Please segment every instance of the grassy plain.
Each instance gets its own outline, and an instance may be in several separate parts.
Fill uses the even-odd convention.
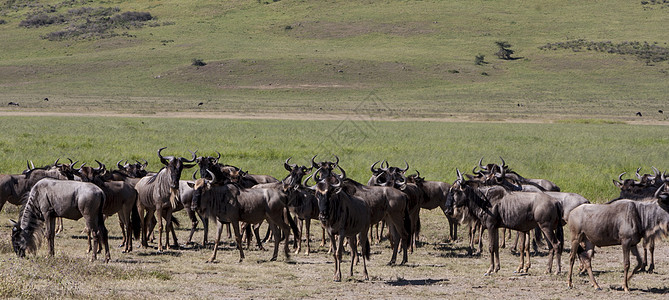
[[[648,42],[666,48],[669,35],[662,25],[667,21],[666,8],[621,0],[598,2],[566,1],[555,3],[508,1],[504,5],[491,1],[266,1],[127,1],[123,0],[71,2],[56,0],[27,1],[13,0],[0,7],[2,51],[0,55],[0,100],[19,102],[21,107],[0,107],[4,111],[49,111],[135,113],[143,114],[167,111],[261,113],[273,112],[345,114],[355,110],[360,101],[373,94],[404,117],[436,117],[465,116],[474,120],[544,118],[600,118],[622,120],[634,119],[638,110],[651,120],[666,120],[656,112],[666,107],[668,61],[648,64],[638,57],[582,50],[540,50],[542,45],[578,39],[619,43],[630,41]],[[28,28],[18,26],[28,13],[43,8],[38,5],[59,5],[56,14],[65,14],[69,9],[90,6],[119,7],[122,12],[132,11],[149,12],[156,18],[149,26],[116,30],[119,36],[104,39],[44,40],[41,36],[53,31],[66,29],[65,25]],[[504,61],[495,57],[495,41],[509,41],[518,60]],[[488,64],[474,65],[474,57],[481,53]],[[208,65],[200,67],[190,65],[193,58],[202,59]]]

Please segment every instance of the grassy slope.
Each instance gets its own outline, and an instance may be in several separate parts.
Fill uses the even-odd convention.
[[[625,1],[589,2],[572,1],[550,4],[539,2],[511,1],[502,5],[493,1],[399,1],[362,3],[346,1],[283,1],[262,5],[254,1],[200,1],[194,2],[172,1],[91,1],[90,6],[118,6],[124,11],[148,11],[158,18],[158,23],[175,22],[171,25],[127,30],[135,38],[119,37],[100,40],[52,42],[40,39],[40,35],[60,28],[25,29],[17,26],[26,10],[3,9],[5,23],[0,33],[4,48],[0,55],[0,94],[4,101],[22,101],[22,109],[51,110],[150,112],[155,111],[198,110],[194,103],[205,101],[209,111],[271,111],[312,112],[320,108],[330,112],[347,113],[372,91],[394,110],[408,104],[413,110],[401,114],[417,116],[463,114],[485,118],[501,114],[520,118],[528,116],[584,115],[606,118],[623,118],[637,111],[654,112],[662,108],[666,87],[668,65],[666,61],[649,67],[636,58],[602,53],[538,50],[545,43],[581,38],[597,41],[655,41],[663,45],[669,37],[661,25],[669,17],[664,9],[644,10],[640,3]],[[509,40],[520,60],[503,62],[494,57],[496,40]],[[475,66],[472,61],[478,53],[486,55],[487,66]],[[209,65],[199,68],[189,66],[192,58],[201,58]],[[57,99],[57,104],[40,102],[44,95]],[[182,104],[165,106],[175,101]]]

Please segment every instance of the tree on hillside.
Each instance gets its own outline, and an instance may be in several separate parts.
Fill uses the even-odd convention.
[[[509,60],[514,59],[510,56],[514,53],[514,51],[510,49],[511,46],[512,45],[505,41],[496,41],[495,43],[499,48],[499,49],[495,54],[498,58],[506,60]]]

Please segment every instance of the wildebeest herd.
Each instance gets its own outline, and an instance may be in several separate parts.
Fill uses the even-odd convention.
[[[345,244],[350,247],[351,259],[350,276],[362,255],[364,278],[369,279],[366,263],[370,255],[370,243],[380,241],[386,226],[392,251],[388,265],[394,265],[401,250],[401,264],[405,264],[420,237],[420,209],[441,209],[449,222],[451,239],[457,239],[457,224],[469,225],[469,253],[473,255],[478,233],[478,253],[482,247],[482,232],[488,230],[490,264],[486,276],[500,270],[499,249],[499,229],[517,231],[517,244],[520,260],[516,272],[527,272],[530,267],[530,249],[544,240],[549,252],[546,272],[551,273],[556,259],[555,272],[560,274],[565,224],[571,235],[568,283],[572,287],[573,264],[578,256],[581,271],[588,273],[593,286],[599,289],[591,268],[595,247],[621,245],[623,250],[624,290],[629,291],[628,282],[634,272],[654,270],[654,242],[669,232],[669,177],[653,167],[653,174],[636,174],[637,179],[623,179],[625,172],[612,181],[621,191],[619,197],[604,204],[592,204],[579,194],[562,192],[554,183],[544,179],[528,179],[511,170],[504,161],[483,165],[483,157],[468,175],[456,170],[457,180],[453,183],[426,180],[418,174],[407,175],[409,163],[402,168],[378,161],[371,165],[372,176],[366,185],[348,177],[338,160],[317,162],[315,155],[308,166],[291,164],[289,158],[283,163],[288,174],[282,181],[267,175],[251,175],[237,167],[220,163],[220,155],[202,157],[191,151],[191,158],[163,155],[163,147],[156,152],[163,166],[158,172],[147,172],[148,162],[124,163],[117,161],[117,170],[109,170],[99,160],[96,167],[81,165],[76,167],[77,162],[59,163],[37,168],[30,161],[22,175],[0,175],[0,209],[6,201],[22,207],[17,221],[13,221],[11,240],[15,252],[20,257],[37,250],[36,234],[44,228],[50,255],[54,255],[54,238],[59,218],[84,219],[89,235],[89,250],[94,261],[98,252],[105,248],[105,262],[110,260],[105,217],[118,214],[123,240],[123,253],[132,251],[132,239],[139,239],[141,248],[148,248],[153,239],[154,226],[158,227],[158,251],[179,245],[174,231],[172,213],[184,209],[191,220],[190,243],[200,219],[205,227],[203,245],[207,244],[208,220],[216,220],[217,228],[211,261],[215,260],[224,227],[232,228],[241,263],[244,258],[243,240],[250,244],[255,237],[258,247],[263,248],[259,227],[265,221],[275,243],[271,260],[276,260],[281,242],[286,259],[291,255],[289,241],[292,233],[296,253],[302,252],[302,240],[306,241],[306,254],[310,253],[310,223],[317,218],[323,230],[322,243],[328,242],[335,261],[334,281],[341,281],[340,265]],[[182,170],[197,167],[190,181],[180,180]],[[637,259],[637,266],[630,272],[630,252]],[[642,241],[644,256],[640,254],[636,244]]]

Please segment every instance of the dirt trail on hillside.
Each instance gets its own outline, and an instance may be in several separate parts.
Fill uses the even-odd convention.
[[[183,118],[206,119],[235,119],[258,120],[310,120],[314,121],[325,120],[341,121],[349,119],[354,119],[361,117],[354,114],[333,114],[329,113],[317,114],[293,113],[237,113],[215,112],[161,112],[150,114],[133,114],[109,112],[87,112],[83,113],[75,112],[42,112],[0,111],[0,117],[12,116],[31,117],[49,116],[50,117],[69,117],[76,116],[99,117],[144,118]],[[569,120],[570,118],[579,119],[575,116],[543,116],[536,118],[514,118],[487,120],[482,120],[474,115],[465,115],[455,116],[451,115],[447,117],[410,117],[374,118],[370,121],[412,121],[431,122],[496,123],[530,123],[534,124],[543,123],[553,123],[559,120]],[[625,120],[621,122],[632,125],[669,125],[669,120]]]

